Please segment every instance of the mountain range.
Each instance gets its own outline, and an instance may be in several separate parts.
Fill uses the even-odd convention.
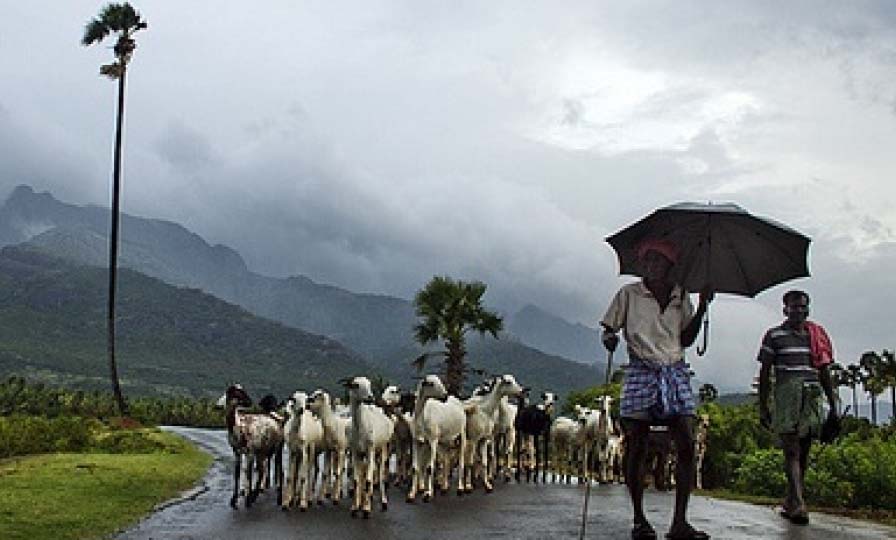
[[[325,338],[337,344],[352,368],[368,370],[410,385],[415,375],[408,363],[423,350],[413,339],[412,329],[416,319],[411,301],[383,295],[361,294],[316,282],[304,276],[277,278],[253,273],[235,250],[223,245],[213,245],[175,222],[122,215],[119,267],[134,270],[128,275],[144,284],[173,286],[169,295],[205,293],[226,305],[242,306],[249,316],[279,322],[280,326]],[[511,372],[535,388],[564,392],[598,383],[603,377],[600,367],[589,360],[589,351],[596,351],[597,333],[585,327],[568,323],[531,305],[506,320],[508,330],[498,339],[471,339],[468,358],[470,365],[490,373]],[[23,250],[9,253],[46,254],[68,262],[46,263],[104,269],[107,264],[109,210],[103,207],[70,205],[57,200],[49,193],[36,193],[28,186],[18,186],[0,208],[0,246],[21,245]],[[181,302],[194,301],[184,298],[167,306],[176,312]],[[203,389],[198,383],[189,385],[192,392]],[[0,363],[0,369],[8,369],[9,363]],[[134,302],[137,312],[145,308]]]

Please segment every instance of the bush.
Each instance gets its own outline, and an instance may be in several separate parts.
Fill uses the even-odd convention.
[[[805,499],[810,504],[833,507],[883,509],[896,510],[896,440],[885,440],[878,437],[862,440],[862,434],[856,433],[832,445],[814,445],[810,455],[805,481]],[[783,471],[783,451],[775,449],[756,450],[745,456],[737,472],[734,489],[745,494],[781,497],[786,493],[786,477]]]
[[[157,430],[139,429],[141,430],[117,430],[98,433],[92,445],[91,450],[107,453],[125,453],[136,454],[159,453],[171,453],[169,446],[160,439],[152,436]]]
[[[570,392],[561,410],[561,414],[571,414],[575,405],[590,408],[596,407],[597,399],[603,396],[611,396],[613,399],[611,403],[611,415],[614,419],[619,417],[620,403],[620,398],[622,385],[619,383],[612,383],[608,385],[601,385],[580,390]]]
[[[745,494],[773,497],[781,497],[786,493],[787,481],[783,467],[784,461],[782,451],[774,449],[764,449],[756,451],[745,456],[736,471],[736,479],[734,483],[734,489]]]
[[[0,458],[29,454],[56,452],[74,452],[86,450],[92,441],[92,430],[97,428],[98,422],[75,417],[66,417],[48,418],[16,414],[11,416],[0,417]]]
[[[737,477],[737,471],[741,466],[745,457],[759,450],[774,448],[773,436],[759,425],[758,410],[756,404],[748,404],[733,406],[724,406],[714,403],[709,403],[700,407],[699,412],[709,415],[710,421],[707,433],[707,444],[703,468],[703,484],[706,489],[732,487]]]
[[[815,449],[811,457],[810,467],[830,474],[833,479],[851,487],[851,497],[843,503],[844,506],[873,508],[896,509],[896,441],[875,437],[865,440],[855,436],[850,436],[834,444]]]
[[[854,499],[855,489],[853,483],[838,478],[828,470],[817,467],[808,467],[805,478],[805,499],[811,503],[829,507],[848,507],[852,505]]]

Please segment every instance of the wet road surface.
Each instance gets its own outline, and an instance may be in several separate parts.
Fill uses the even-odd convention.
[[[480,490],[463,497],[454,495],[436,496],[433,502],[410,504],[404,502],[404,490],[389,489],[390,502],[388,512],[381,512],[375,507],[370,519],[350,518],[347,498],[338,506],[313,507],[304,513],[294,509],[284,513],[276,504],[276,497],[270,490],[262,494],[252,508],[233,510],[228,505],[231,493],[232,456],[223,431],[182,428],[170,428],[214,455],[216,459],[202,483],[179,499],[165,504],[160,510],[116,537],[120,540],[173,540],[320,539],[371,540],[404,539],[576,539],[580,536],[585,486],[554,484],[542,485],[497,483],[494,494],[485,494]],[[804,527],[795,526],[779,517],[775,509],[747,504],[693,496],[688,514],[693,525],[710,533],[714,539],[796,539],[851,540],[896,538],[896,529],[835,516],[811,514],[812,523]],[[626,539],[630,537],[630,505],[623,485],[592,486],[585,538]],[[647,490],[645,508],[661,539],[671,520],[673,494]]]

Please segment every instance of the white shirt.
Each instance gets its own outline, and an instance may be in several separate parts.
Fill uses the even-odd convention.
[[[668,306],[661,313],[659,304],[642,280],[624,286],[617,292],[601,322],[615,332],[624,329],[624,335],[630,355],[661,364],[672,364],[684,358],[684,351],[680,342],[681,333],[694,316],[694,308],[687,293],[679,286],[673,287]]]

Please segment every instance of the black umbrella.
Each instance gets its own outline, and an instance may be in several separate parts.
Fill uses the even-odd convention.
[[[642,243],[652,239],[663,239],[674,243],[679,252],[678,261],[671,270],[671,279],[693,293],[709,288],[717,292],[729,293],[751,297],[768,288],[791,279],[808,276],[807,255],[810,238],[773,220],[754,216],[736,204],[680,203],[658,209],[646,217],[605,239],[617,252],[621,274],[642,275],[637,252]],[[700,354],[705,352],[706,333],[708,326],[708,317],[704,324],[704,347]]]

